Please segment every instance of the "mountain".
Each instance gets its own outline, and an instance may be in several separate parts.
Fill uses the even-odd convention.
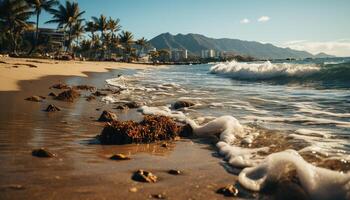
[[[277,47],[271,44],[265,44],[253,41],[246,41],[235,39],[230,39],[226,38],[218,39],[210,38],[203,35],[197,34],[181,34],[173,35],[169,33],[164,33],[157,36],[150,40],[150,44],[154,47],[158,49],[187,49],[189,54],[200,56],[202,50],[206,50],[211,49],[218,51],[234,52],[241,55],[248,55],[256,58],[263,59],[275,59],[298,58],[310,58],[315,56],[308,52],[295,50],[288,48],[283,48]]]
[[[330,55],[322,52],[320,53],[319,53],[313,56],[316,58],[333,58],[337,56]]]

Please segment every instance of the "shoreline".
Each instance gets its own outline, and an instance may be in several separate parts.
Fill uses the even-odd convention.
[[[64,61],[56,60],[40,59],[20,58],[16,58],[4,57],[0,59],[0,91],[18,91],[19,89],[18,82],[22,80],[33,80],[38,79],[45,76],[55,75],[72,76],[76,76],[87,77],[87,73],[92,72],[106,72],[110,69],[144,69],[149,68],[162,67],[162,65],[151,65],[131,63],[107,62],[76,61]],[[66,68],[69,67],[69,70]]]
[[[49,87],[58,81],[73,84],[89,84],[101,88],[104,84],[105,76],[110,77],[122,72],[120,68],[106,72],[92,72],[86,73],[86,77],[80,76],[46,76],[33,80],[23,80],[18,83],[20,90],[16,91],[0,91],[0,104],[4,109],[0,116],[0,158],[3,164],[0,168],[1,173],[0,184],[0,199],[26,198],[37,199],[49,198],[56,199],[98,198],[113,199],[117,198],[138,199],[146,199],[155,194],[163,194],[170,199],[200,199],[204,198],[221,199],[222,195],[216,193],[216,189],[235,182],[236,176],[227,171],[221,157],[217,156],[210,141],[183,139],[179,141],[169,142],[169,148],[160,147],[162,143],[122,145],[100,145],[88,144],[93,137],[101,132],[103,125],[95,121],[104,109],[111,109],[111,105],[105,104],[97,100],[93,102],[88,102],[82,97],[74,103],[59,102],[48,97],[44,102],[39,103],[25,101],[24,98],[33,95],[46,95],[51,91]],[[132,173],[139,169],[149,170],[160,178],[155,184],[134,182],[131,178]],[[44,147],[57,154],[57,158],[35,158],[30,153],[34,148]],[[130,156],[133,160],[127,161],[112,161],[107,158],[113,153],[122,153]],[[42,111],[51,102],[64,109],[58,113],[46,113]],[[128,113],[116,113],[123,119],[133,118],[135,115],[131,109]],[[171,169],[177,169],[183,171],[183,175],[176,176],[166,173]],[[130,192],[131,188],[137,188],[137,192]],[[102,109],[97,112],[95,108]]]

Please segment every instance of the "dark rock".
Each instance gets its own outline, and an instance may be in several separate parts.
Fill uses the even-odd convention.
[[[25,99],[25,100],[29,101],[38,102],[42,102],[42,98],[39,96],[32,96]]]
[[[61,108],[58,107],[52,104],[51,104],[44,110],[47,112],[52,112],[61,111]]]
[[[72,89],[68,89],[70,90],[67,90],[57,95],[59,96],[55,97],[56,100],[66,101],[68,102],[72,102],[77,98],[81,95],[80,94],[77,90]]]
[[[51,92],[47,95],[49,96],[56,97],[57,95],[55,93]]]
[[[183,173],[179,170],[176,170],[172,169],[168,171],[168,173],[174,175],[179,175]]]
[[[167,148],[169,145],[167,143],[163,143],[162,142],[161,147]]]
[[[142,170],[143,169],[141,169],[137,171],[133,174],[132,179],[136,181],[143,182],[153,183],[157,182],[157,176],[156,176],[150,172]]]
[[[217,190],[217,193],[222,194],[225,196],[230,197],[235,197],[237,196],[239,192],[237,188],[235,186],[231,185],[227,185],[227,186],[221,188]]]
[[[187,101],[179,100],[181,101],[178,101],[173,104],[173,108],[176,109],[180,109],[186,107],[190,107],[195,105],[194,103]]]
[[[44,96],[38,96],[42,99],[46,99],[46,97]]]
[[[179,136],[184,137],[189,137],[193,135],[193,129],[189,124],[185,124],[187,125],[182,126],[180,132],[179,131]]]
[[[92,94],[92,95],[99,96],[107,96],[107,93],[99,92],[101,91],[97,91],[93,93]]]
[[[181,125],[178,124],[170,118],[163,116],[145,115],[143,121],[139,122],[131,121],[115,121],[106,124],[101,134],[97,136],[101,144],[119,144],[142,143],[148,143],[156,141],[166,140],[170,140],[174,139],[178,135],[181,130]]]
[[[114,109],[121,109],[119,110],[129,109],[133,109],[141,107],[141,104],[140,104],[136,102],[128,102],[126,103],[118,106]]]
[[[117,161],[122,160],[130,160],[131,158],[127,156],[126,156],[123,154],[117,154],[113,155],[109,158],[112,160],[119,160]]]
[[[36,149],[32,151],[32,155],[38,157],[55,157],[56,155],[50,152],[43,148],[39,148],[41,149]]]
[[[50,87],[50,89],[54,88],[55,89],[70,89],[71,87],[63,83],[57,83],[59,84],[55,84]]]
[[[103,122],[109,122],[116,121],[117,119],[117,115],[115,113],[108,111],[104,110],[98,120],[98,121]]]
[[[73,88],[79,90],[87,90],[92,91],[96,90],[96,87],[87,85],[76,85],[78,86],[74,86]]]
[[[155,199],[167,199],[166,195],[164,194],[152,194],[151,197]]]

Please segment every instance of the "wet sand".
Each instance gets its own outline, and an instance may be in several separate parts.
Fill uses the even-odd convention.
[[[89,102],[85,100],[84,95],[73,103],[59,102],[46,95],[53,90],[56,94],[60,91],[55,89],[49,90],[49,86],[59,82],[64,82],[71,85],[86,84],[92,85],[98,88],[103,88],[105,79],[113,77],[126,72],[119,69],[104,73],[87,73],[88,77],[74,76],[45,76],[36,80],[18,81],[18,91],[0,91],[0,163],[0,199],[150,199],[150,195],[163,193],[170,199],[221,199],[225,197],[214,192],[219,188],[228,184],[235,184],[237,177],[226,170],[225,163],[216,153],[210,141],[195,139],[181,139],[180,141],[172,142],[168,148],[161,147],[161,143],[137,145],[104,145],[94,144],[94,136],[100,133],[104,124],[95,121],[104,109],[111,109],[112,105],[104,104],[98,100]],[[139,169],[149,170],[160,178],[156,183],[141,183],[131,180],[132,173]],[[44,147],[56,154],[57,158],[38,158],[31,155],[32,149]],[[133,119],[140,117],[136,111],[123,112],[114,110],[122,120]],[[107,158],[114,153],[123,153],[130,156],[133,160],[125,161],[112,161]],[[25,101],[24,98],[34,95],[44,95],[48,98],[40,103]],[[51,102],[64,109],[55,113],[42,112]],[[168,169],[177,169],[183,171],[182,175],[175,176],[167,173]],[[241,196],[250,199],[252,194],[246,194],[241,189]],[[137,188],[137,193],[129,190],[133,187]],[[99,112],[95,108],[100,108]]]

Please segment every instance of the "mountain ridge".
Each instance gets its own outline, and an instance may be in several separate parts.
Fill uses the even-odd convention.
[[[179,33],[175,35],[170,34],[172,33],[166,32],[168,33],[163,33],[155,37],[150,40],[150,44],[154,47],[158,49],[187,49],[189,53],[193,55],[200,56],[202,50],[212,49],[216,51],[225,52],[233,52],[237,54],[242,55],[251,56],[260,59],[279,59],[294,58],[298,59],[303,58],[310,58],[323,57],[333,57],[333,56],[322,53],[314,55],[306,51],[301,51],[292,49],[287,47],[287,48],[278,47],[272,44],[268,43],[262,43],[254,41],[249,41],[236,39],[224,38],[212,38],[199,34],[194,33],[184,34]]]

